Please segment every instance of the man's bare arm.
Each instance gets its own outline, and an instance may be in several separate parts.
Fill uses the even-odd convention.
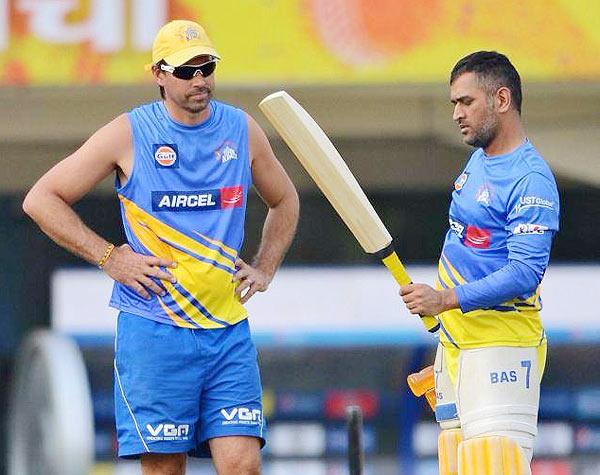
[[[51,239],[61,246],[91,263],[98,264],[107,251],[109,243],[86,225],[74,211],[71,206],[92,189],[103,179],[118,169],[127,177],[131,172],[132,156],[131,129],[127,115],[121,115],[100,129],[75,152],[50,169],[30,190],[23,203],[23,209]],[[144,297],[150,298],[144,286],[157,294],[165,292],[148,277],[152,276],[172,280],[172,275],[161,271],[153,266],[170,266],[173,262],[150,256],[143,256],[132,251],[128,244],[114,249],[103,268],[112,278],[128,285]]]
[[[260,246],[251,266],[239,259],[237,264],[239,268],[234,280],[241,281],[235,292],[240,295],[245,289],[249,289],[241,300],[243,304],[257,291],[262,291],[266,290],[292,241],[297,225],[299,213],[299,199],[294,186],[282,166],[275,157],[267,138],[261,128],[252,118],[248,115],[248,128],[253,180],[255,186],[261,198],[269,208],[263,228]]]

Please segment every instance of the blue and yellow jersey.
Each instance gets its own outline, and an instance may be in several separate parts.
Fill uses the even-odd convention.
[[[555,181],[550,169],[530,142],[526,142],[514,151],[504,155],[488,157],[481,148],[474,152],[461,175],[456,179],[449,212],[449,225],[438,266],[437,288],[455,288],[461,308],[440,313],[441,330],[440,339],[443,344],[461,348],[493,346],[538,346],[544,339],[544,332],[539,315],[542,304],[539,285],[547,265],[553,236],[559,229],[559,199]]]
[[[239,322],[248,314],[234,294],[235,285],[232,281],[235,271],[235,262],[243,241],[247,194],[252,182],[249,157],[247,119],[243,111],[216,101],[211,101],[209,118],[199,125],[189,126],[176,122],[171,118],[162,102],[154,102],[134,109],[128,114],[132,129],[133,169],[126,185],[117,184],[124,230],[129,244],[136,252],[177,261],[177,268],[168,270],[177,278],[177,283],[159,282],[167,290],[164,298],[151,293],[151,300],[146,300],[122,283],[115,282],[110,304],[118,309],[168,324],[190,328],[219,328]]]

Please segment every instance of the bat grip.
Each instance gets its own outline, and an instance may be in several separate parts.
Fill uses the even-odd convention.
[[[398,256],[391,245],[378,252],[377,255],[390,272],[400,286],[404,286],[412,283],[412,281]],[[423,324],[428,331],[434,333],[438,331],[440,327],[439,322],[435,316],[425,315],[419,315]]]

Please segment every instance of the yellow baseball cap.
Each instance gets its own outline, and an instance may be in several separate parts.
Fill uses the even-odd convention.
[[[153,64],[157,64],[161,60],[172,66],[180,66],[196,56],[205,55],[210,55],[220,59],[204,29],[198,23],[187,20],[173,20],[162,27],[157,34],[153,42],[152,55],[152,63],[145,66],[146,70],[150,70]]]

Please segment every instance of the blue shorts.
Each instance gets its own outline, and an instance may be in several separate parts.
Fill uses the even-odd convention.
[[[198,457],[209,457],[208,440],[215,437],[230,436],[250,436],[258,438],[262,446],[265,442],[265,423],[262,413],[262,396],[256,349],[252,341],[247,320],[222,329],[188,329],[161,323],[122,311],[118,318],[115,342],[114,382],[115,388],[115,409],[119,457],[135,458],[144,453],[185,453]]]

